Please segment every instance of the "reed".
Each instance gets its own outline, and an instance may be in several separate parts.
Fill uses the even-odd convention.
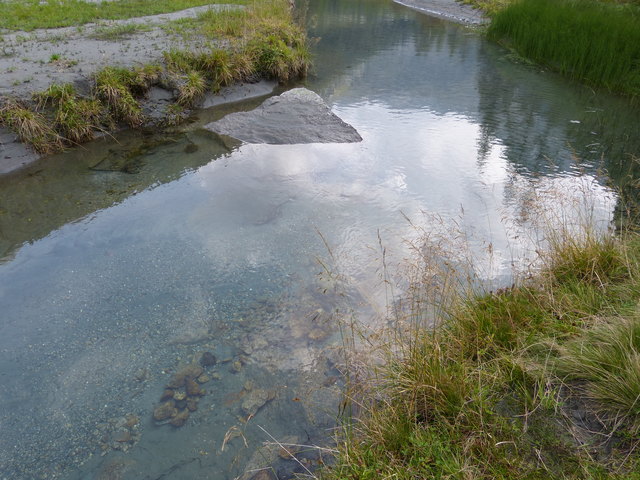
[[[525,57],[535,61],[578,81],[634,97],[640,93],[640,9],[637,5],[598,2],[589,0],[521,0],[494,14],[488,33],[489,37],[503,43]]]

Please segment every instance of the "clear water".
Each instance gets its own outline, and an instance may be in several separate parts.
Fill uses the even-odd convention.
[[[261,447],[273,438],[286,443],[321,444],[334,427],[338,409],[340,380],[336,380],[340,336],[331,312],[350,307],[365,316],[384,312],[386,299],[381,277],[381,243],[393,264],[410,253],[404,240],[419,236],[414,224],[441,237],[460,238],[479,256],[478,275],[497,284],[508,281],[513,267],[540,233],[534,220],[545,215],[575,219],[580,210],[604,226],[614,217],[618,197],[612,188],[632,169],[629,154],[640,154],[639,114],[620,100],[566,82],[553,74],[513,62],[506,51],[486,42],[478,33],[380,0],[311,1],[307,12],[310,34],[318,39],[314,72],[305,85],[320,94],[338,115],[361,132],[363,143],[289,146],[246,145],[230,150],[200,126],[230,110],[253,108],[260,100],[202,112],[185,128],[160,138],[126,133],[50,159],[20,175],[0,179],[0,447],[0,478],[49,479],[229,479],[270,464],[282,478],[315,465],[323,451],[305,447],[298,463],[278,457],[278,449]],[[207,350],[215,354],[219,362],[205,371],[213,379],[202,385],[207,391],[183,428],[155,424],[151,414],[172,374]],[[273,397],[249,418],[243,403],[266,392]],[[334,276],[324,273],[323,262]]]

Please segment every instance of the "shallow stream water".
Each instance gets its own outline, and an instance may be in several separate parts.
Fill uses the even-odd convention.
[[[310,35],[315,38],[315,70],[304,85],[320,94],[336,114],[358,130],[364,141],[355,144],[245,145],[230,148],[201,126],[231,111],[254,108],[262,99],[202,111],[185,127],[161,136],[128,132],[46,160],[24,172],[0,181],[0,479],[214,479],[251,478],[257,469],[270,466],[281,479],[319,464],[324,450],[300,446],[297,463],[269,441],[300,445],[325,445],[340,410],[340,335],[335,311],[357,313],[362,321],[384,314],[389,297],[383,281],[382,251],[389,271],[410,254],[410,244],[425,234],[458,243],[478,258],[477,276],[495,286],[504,284],[541,234],[537,220],[594,221],[605,227],[621,209],[615,189],[633,170],[632,154],[640,155],[639,114],[623,101],[573,84],[538,68],[517,63],[505,50],[486,41],[478,32],[380,0],[311,1],[306,12]],[[171,376],[206,353],[212,353],[218,362],[204,367],[205,392],[183,427],[159,424],[151,417]]]

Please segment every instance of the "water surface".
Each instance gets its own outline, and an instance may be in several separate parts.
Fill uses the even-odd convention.
[[[160,137],[126,133],[47,160],[20,175],[0,179],[0,376],[3,386],[0,396],[0,478],[63,479],[229,479],[270,464],[282,478],[318,464],[323,450],[303,447],[299,463],[278,456],[278,448],[261,447],[272,439],[304,445],[323,444],[335,425],[341,380],[338,376],[340,334],[334,312],[357,311],[364,320],[385,311],[387,292],[380,278],[383,247],[391,269],[411,252],[404,240],[418,238],[420,230],[463,243],[480,258],[477,274],[496,285],[509,280],[513,267],[540,234],[535,220],[544,213],[574,221],[580,208],[603,226],[611,220],[619,198],[611,187],[622,181],[630,167],[630,154],[639,154],[638,114],[621,100],[580,87],[540,69],[515,63],[505,50],[486,42],[477,32],[380,0],[311,1],[307,13],[310,35],[316,37],[315,70],[305,86],[319,93],[339,116],[356,128],[364,139],[359,144],[245,145],[230,148],[200,126],[232,109],[250,109],[260,100],[201,112],[190,125]],[[172,374],[209,350],[219,361],[205,370],[211,380],[201,386],[208,391],[183,427],[155,424],[151,414]],[[246,411],[246,400],[268,392],[269,399],[253,414]]]

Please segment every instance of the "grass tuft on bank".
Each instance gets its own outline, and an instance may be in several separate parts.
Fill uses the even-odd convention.
[[[544,65],[573,79],[597,87],[603,87],[614,92],[637,98],[640,93],[640,6],[636,4],[623,4],[586,0],[519,0],[494,13],[488,32],[489,37],[513,49],[522,56]]]
[[[21,141],[32,146],[36,152],[43,154],[52,153],[62,147],[62,140],[45,117],[34,111],[22,102],[14,99],[7,99],[0,107],[0,124],[5,124],[18,134]]]
[[[435,296],[433,278],[445,284],[451,279],[450,266],[435,273],[433,264],[417,265],[406,308],[395,307],[394,323],[409,325],[395,331],[390,345],[382,346],[384,362],[361,381],[351,382],[346,411],[358,412],[352,416],[345,415],[343,428],[338,437],[339,452],[334,464],[319,475],[323,480],[393,478],[399,480],[420,479],[640,479],[640,238],[634,234],[619,238],[608,233],[584,232],[579,236],[551,232],[549,251],[542,253],[542,269],[510,286],[493,292],[455,286],[444,302],[440,288]],[[440,312],[435,326],[430,323],[433,318],[427,311]]]

